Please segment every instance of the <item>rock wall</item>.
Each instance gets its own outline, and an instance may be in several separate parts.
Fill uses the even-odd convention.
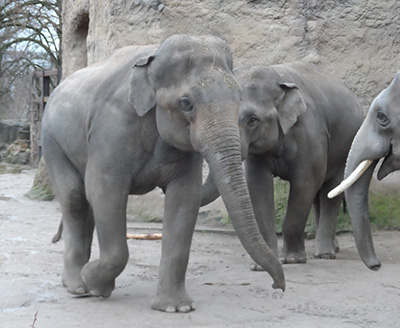
[[[25,121],[11,120],[0,120],[0,163],[17,164],[25,165],[29,164],[30,160],[30,151],[29,147],[30,143],[30,128],[29,123]],[[0,169],[0,173],[4,170]]]
[[[111,54],[115,49],[128,45],[159,44],[165,38],[172,34],[185,33],[196,35],[205,34],[214,34],[224,39],[229,43],[234,54],[234,65],[268,65],[300,60],[312,63],[342,80],[354,91],[367,111],[373,98],[390,83],[394,75],[400,68],[400,0],[301,0],[297,1],[281,0],[204,0],[200,1],[180,0],[63,0],[63,74],[65,78],[76,70],[103,59]],[[388,179],[400,181],[400,174],[391,174]]]
[[[131,44],[140,44],[159,43],[166,37],[174,33],[205,34],[215,34],[228,41],[234,53],[235,65],[252,64],[262,64],[266,65],[301,60],[313,63],[341,79],[358,95],[366,110],[374,97],[387,86],[400,66],[400,1],[394,0],[302,0],[298,1],[278,0],[207,0],[200,1],[178,0],[116,0],[112,1],[92,0],[63,0],[63,15],[64,31],[63,47],[64,77],[80,68],[105,58],[116,49]]]

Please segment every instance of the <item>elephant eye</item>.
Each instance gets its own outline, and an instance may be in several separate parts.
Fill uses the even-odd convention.
[[[390,120],[383,112],[379,111],[376,118],[379,125],[383,126],[381,127],[386,127],[390,124]]]
[[[247,122],[247,126],[251,127],[252,128],[257,126],[260,120],[259,119],[256,115],[251,115],[248,120]]]
[[[180,100],[180,107],[183,111],[188,112],[192,111],[192,110],[194,106],[191,101],[188,97],[182,97]]]

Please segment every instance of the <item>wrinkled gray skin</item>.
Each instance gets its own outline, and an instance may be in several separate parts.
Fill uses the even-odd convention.
[[[332,200],[327,198],[327,193],[342,180],[347,155],[353,139],[363,119],[362,109],[353,93],[342,84],[331,77],[316,70],[313,66],[302,63],[292,63],[267,67],[257,66],[250,69],[240,69],[236,76],[242,90],[239,120],[241,129],[243,156],[248,158],[245,161],[246,176],[255,213],[259,228],[269,246],[278,254],[275,227],[273,176],[278,176],[290,182],[290,191],[286,215],[282,226],[284,243],[280,256],[282,263],[305,263],[307,258],[305,252],[304,237],[305,225],[311,209],[314,203],[317,226],[314,257],[334,259],[339,248],[335,241],[336,220],[343,197],[338,197]],[[202,206],[217,197],[218,193],[212,185],[212,177],[209,177],[204,186]],[[251,269],[260,270],[260,266],[254,265]]]
[[[361,178],[345,191],[345,195],[347,202],[355,239],[360,256],[369,269],[376,270],[380,269],[380,263],[376,257],[373,245],[369,218],[368,203],[368,190],[374,169],[380,159],[384,158],[381,166],[378,172],[378,180],[382,179],[392,172],[400,169],[400,71],[398,71],[388,88],[383,90],[374,100],[371,105],[369,111],[365,120],[357,133],[350,150],[346,166],[345,175],[346,179],[354,169],[364,160],[374,160],[373,164],[366,171]]]
[[[264,241],[257,228],[241,166],[240,139],[238,124],[239,90],[232,73],[232,58],[228,45],[219,38],[176,35],[165,40],[158,49],[151,46],[142,48],[128,47],[120,50],[105,62],[79,71],[67,78],[53,93],[46,108],[42,132],[43,150],[52,183],[61,205],[65,245],[63,283],[70,293],[109,297],[115,285],[115,279],[124,269],[129,257],[126,239],[126,207],[129,194],[144,194],[158,186],[165,190],[165,205],[161,261],[156,299],[153,305],[154,309],[171,312],[187,312],[194,309],[194,303],[185,290],[185,277],[193,231],[200,204],[203,156],[209,164],[240,239],[252,258],[269,272],[275,281],[274,287],[284,289],[284,277],[281,265]],[[94,226],[99,237],[100,258],[89,262]]]

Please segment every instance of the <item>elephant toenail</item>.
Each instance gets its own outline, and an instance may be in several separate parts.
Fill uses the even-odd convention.
[[[188,305],[181,305],[183,306],[179,307],[178,312],[183,313],[187,313],[191,311],[191,307]]]
[[[176,312],[176,308],[170,305],[171,306],[167,306],[164,311],[168,313],[172,313]]]

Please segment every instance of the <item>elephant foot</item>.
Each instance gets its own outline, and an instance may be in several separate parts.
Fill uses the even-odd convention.
[[[307,261],[307,257],[305,251],[282,251],[281,255],[280,255],[279,259],[282,264],[289,264],[306,263]]]
[[[79,272],[74,274],[70,273],[68,273],[65,271],[63,272],[62,283],[69,293],[76,295],[82,295],[87,294],[87,290],[85,285],[81,278],[80,273],[80,269]]]
[[[340,249],[338,240],[335,236],[334,241],[334,245],[335,253],[337,253],[341,250]]]
[[[179,292],[176,291],[171,293],[171,295],[159,295],[156,299],[152,306],[152,309],[161,311],[169,313],[187,313],[195,310],[195,304],[185,291]]]
[[[323,259],[336,259],[336,253],[339,252],[339,246],[338,242],[336,238],[334,238],[334,240],[330,242],[325,242],[317,241],[316,244],[314,254],[313,253],[314,258]]]
[[[254,262],[250,264],[250,270],[253,271],[265,271],[261,266]]]
[[[314,258],[321,259],[336,259],[336,252],[331,252],[319,253],[315,252],[314,254]]]
[[[94,261],[85,265],[81,272],[81,276],[84,283],[88,292],[91,296],[107,298],[110,296],[115,287],[115,278],[108,278],[104,271],[100,269],[99,261]]]

